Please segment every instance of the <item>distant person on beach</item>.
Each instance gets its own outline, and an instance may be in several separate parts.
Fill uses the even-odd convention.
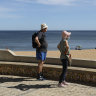
[[[71,58],[70,50],[68,42],[68,38],[70,37],[71,33],[72,32],[63,31],[62,34],[62,38],[60,42],[57,46],[57,47],[59,50],[61,54],[60,57],[62,64],[63,67],[62,72],[59,79],[59,83],[58,86],[61,87],[66,87],[64,86],[69,84],[65,81],[67,68],[68,64],[68,57],[66,56],[70,56]]]
[[[45,78],[43,76],[43,72],[42,71],[44,62],[46,59],[47,50],[48,44],[46,40],[46,37],[45,32],[47,32],[47,30],[48,26],[45,24],[41,24],[41,29],[38,33],[35,39],[36,43],[37,43],[38,47],[36,47],[36,57],[38,61],[38,72],[37,79],[40,80],[45,80]]]

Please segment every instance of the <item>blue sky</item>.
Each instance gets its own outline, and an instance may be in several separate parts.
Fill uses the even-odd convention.
[[[40,25],[41,23],[45,23],[48,25],[48,29],[51,30],[96,30],[96,0],[0,0],[0,30],[38,30],[40,29]]]

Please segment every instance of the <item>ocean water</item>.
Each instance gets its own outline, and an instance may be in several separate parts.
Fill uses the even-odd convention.
[[[7,48],[14,51],[33,51],[36,50],[32,48],[32,35],[34,32],[38,32],[36,31],[0,31],[0,49],[5,49]],[[84,49],[95,49],[96,47],[96,31],[89,30],[87,31],[88,30],[83,31],[85,30],[79,31],[77,30],[73,31],[75,30],[71,31],[69,30],[72,34],[69,40],[69,44],[71,49],[75,49],[77,45],[78,46],[81,46],[83,50]],[[53,30],[55,31],[47,31],[46,34],[47,39],[48,43],[48,50],[57,50],[57,44],[60,42],[61,38],[61,32],[63,31],[59,31],[55,30],[57,31]]]

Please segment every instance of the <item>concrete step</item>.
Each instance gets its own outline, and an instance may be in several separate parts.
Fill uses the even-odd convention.
[[[3,75],[13,75],[22,76],[35,77],[36,79],[37,73],[37,68],[38,64],[36,63],[32,63],[16,62],[4,62],[6,61],[2,62],[1,60],[0,65],[0,74]],[[90,68],[73,67],[68,67],[67,75],[66,79],[71,82],[80,82],[78,83],[83,82],[88,83],[92,84],[91,83],[96,85],[96,69]],[[44,64],[43,72],[45,77],[48,79],[53,80],[59,80],[59,76],[60,76],[62,70],[62,66],[57,65],[53,65],[49,64],[51,65],[47,64]]]

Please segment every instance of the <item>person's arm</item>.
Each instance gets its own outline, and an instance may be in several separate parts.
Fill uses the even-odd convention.
[[[65,54],[67,54],[69,49],[69,45],[67,40],[65,41],[66,49]]]
[[[68,55],[69,55],[70,59],[72,59],[72,57],[70,53],[68,52],[69,50],[69,45],[67,39],[65,45],[66,43],[66,50],[65,54]],[[68,53],[70,54],[67,54]]]
[[[38,36],[36,36],[35,41],[37,44],[39,48],[41,45],[39,41]]]
[[[57,47],[60,51],[60,42],[57,46]]]

